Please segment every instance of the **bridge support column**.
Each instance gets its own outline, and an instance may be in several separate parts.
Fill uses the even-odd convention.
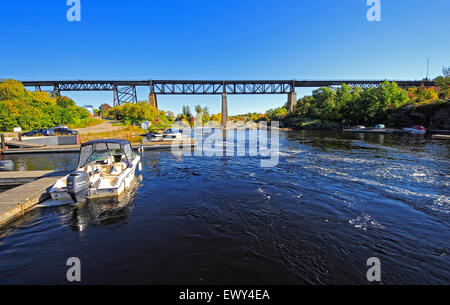
[[[59,96],[60,96],[60,90],[58,86],[54,86],[54,88],[51,94],[52,97],[55,98]]]
[[[228,119],[228,115],[227,98],[227,94],[228,93],[224,92],[222,94],[222,107],[221,118],[221,122],[222,128],[226,128],[226,126]]]
[[[295,108],[297,101],[296,93],[295,91],[293,92],[288,93],[287,108],[288,111],[293,111]]]
[[[158,108],[157,99],[157,97],[155,93],[151,92],[150,91],[149,98],[149,104],[155,106],[157,108]]]

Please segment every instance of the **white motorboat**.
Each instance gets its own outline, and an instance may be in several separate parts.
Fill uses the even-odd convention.
[[[129,141],[117,139],[93,140],[82,144],[78,163],[76,171],[58,180],[49,192],[53,200],[72,200],[76,203],[82,202],[88,199],[109,196],[118,196],[131,187],[132,183],[136,176],[136,169],[142,170],[142,166],[140,156],[134,154]]]
[[[415,125],[410,128],[403,128],[403,130],[407,131],[412,134],[426,134],[427,131],[425,127],[420,125]]]
[[[155,133],[148,133],[147,135],[147,139],[152,142],[157,141],[162,141],[163,139],[163,135],[162,133],[158,133],[154,132]]]
[[[148,132],[147,137],[149,141],[168,141],[188,138],[187,136],[182,134],[182,132],[178,129],[174,128],[170,128],[162,133],[149,133]]]
[[[182,133],[179,129],[173,128],[169,128],[171,129],[166,130],[163,135],[163,140],[170,140],[186,138],[188,137],[182,134]]]

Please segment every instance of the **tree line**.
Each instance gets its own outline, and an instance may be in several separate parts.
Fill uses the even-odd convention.
[[[344,84],[336,88],[324,87],[314,90],[312,94],[299,99],[292,112],[288,110],[287,105],[277,108],[268,110],[265,114],[251,113],[232,117],[233,120],[248,121],[270,121],[275,120],[280,121],[287,117],[295,117],[301,120],[318,120],[345,124],[350,125],[387,123],[389,118],[389,114],[406,105],[413,104],[444,103],[448,103],[450,96],[450,67],[443,68],[443,76],[437,77],[434,81],[436,86],[428,88],[423,86],[417,87],[412,87],[406,90],[398,86],[396,82],[384,82],[380,84],[375,88],[368,88],[354,87]]]
[[[0,131],[10,131],[16,127],[20,127],[24,130],[51,127],[59,125],[72,125],[76,127],[83,127],[93,122],[94,120],[86,109],[76,106],[73,100],[64,96],[52,97],[48,92],[33,92],[26,90],[21,82],[10,80],[5,80],[0,82]]]

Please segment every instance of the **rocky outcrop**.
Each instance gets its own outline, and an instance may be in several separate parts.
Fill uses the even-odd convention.
[[[404,106],[389,114],[389,125],[396,127],[409,127],[413,125],[422,125],[429,129],[433,129],[450,130],[450,101],[438,101],[428,104],[413,104]]]
[[[431,128],[436,129],[443,129],[450,130],[450,106],[438,110],[434,115]]]
[[[280,123],[280,127],[288,127],[293,129],[302,130],[341,130],[342,128],[341,124],[322,120],[314,120],[306,118],[303,119],[297,116],[285,116]]]

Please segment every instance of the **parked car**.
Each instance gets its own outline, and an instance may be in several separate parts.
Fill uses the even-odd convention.
[[[69,128],[65,127],[57,127],[53,129],[55,133],[55,134],[60,135],[77,135],[78,133],[78,132]]]
[[[34,129],[28,132],[25,132],[20,135],[24,136],[51,136],[55,135],[55,132],[53,128],[42,128],[38,129]]]

